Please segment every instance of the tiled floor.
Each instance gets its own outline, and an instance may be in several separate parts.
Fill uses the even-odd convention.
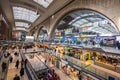
[[[9,66],[7,77],[7,80],[13,80],[13,79],[16,73],[17,74],[19,75],[20,69],[20,65],[18,70],[17,68],[16,70],[15,66],[15,63],[10,63]],[[28,80],[28,78],[26,72],[22,78],[21,76],[21,80]]]

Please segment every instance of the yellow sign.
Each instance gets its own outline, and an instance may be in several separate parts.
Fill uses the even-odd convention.
[[[87,37],[87,35],[85,34],[81,34],[80,37],[83,38]]]

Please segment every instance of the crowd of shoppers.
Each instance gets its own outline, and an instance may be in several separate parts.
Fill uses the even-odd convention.
[[[16,64],[15,64],[15,69],[19,70],[19,73],[15,74],[15,76],[13,77],[13,80],[21,80],[22,77],[24,76],[24,64],[26,66],[27,63],[27,60],[24,61],[24,60],[22,60],[20,62],[19,53],[21,49],[19,49],[16,47],[13,48],[13,47],[5,47],[3,50],[1,50],[3,53],[2,53],[3,54],[3,58],[4,58],[2,62],[1,57],[0,57],[0,62],[1,62],[1,69],[2,69],[2,73],[7,72],[7,69],[8,69],[8,64],[13,64],[14,61],[16,61]],[[0,80],[4,80],[4,78],[1,78]],[[7,59],[4,61],[4,59]],[[22,66],[20,67],[20,65]],[[16,60],[16,59],[18,59]],[[1,54],[1,53],[0,53]],[[8,61],[8,62],[7,61]],[[6,74],[5,74],[6,75]]]

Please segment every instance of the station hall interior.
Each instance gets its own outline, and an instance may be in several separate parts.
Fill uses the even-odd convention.
[[[0,80],[120,80],[120,0],[0,0]]]

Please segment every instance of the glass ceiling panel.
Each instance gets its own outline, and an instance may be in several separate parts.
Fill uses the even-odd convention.
[[[45,8],[46,8],[54,1],[52,0],[32,0],[35,2],[39,4]]]
[[[90,17],[86,19],[89,19],[91,21],[100,21],[102,19],[98,18],[94,18]]]
[[[80,25],[76,23],[73,23],[75,24],[71,24],[76,27],[80,27]]]
[[[75,25],[74,24],[79,24],[79,27],[81,24],[88,22],[87,20],[84,19],[80,19],[81,17],[76,17],[74,21],[71,21],[69,24]],[[75,21],[75,20],[77,20]]]
[[[23,31],[27,30],[24,28],[16,28],[16,30],[25,30]]]
[[[26,27],[24,28],[29,28],[30,25],[28,23],[22,22],[15,22],[15,25],[17,26]]]
[[[74,26],[80,27],[80,26],[90,23],[86,20],[84,19],[80,19],[82,20],[79,20],[72,24]]]
[[[13,12],[15,20],[16,19],[25,20],[30,22],[34,22],[40,15],[37,15],[37,13],[31,10],[25,8],[19,7],[13,7]]]

